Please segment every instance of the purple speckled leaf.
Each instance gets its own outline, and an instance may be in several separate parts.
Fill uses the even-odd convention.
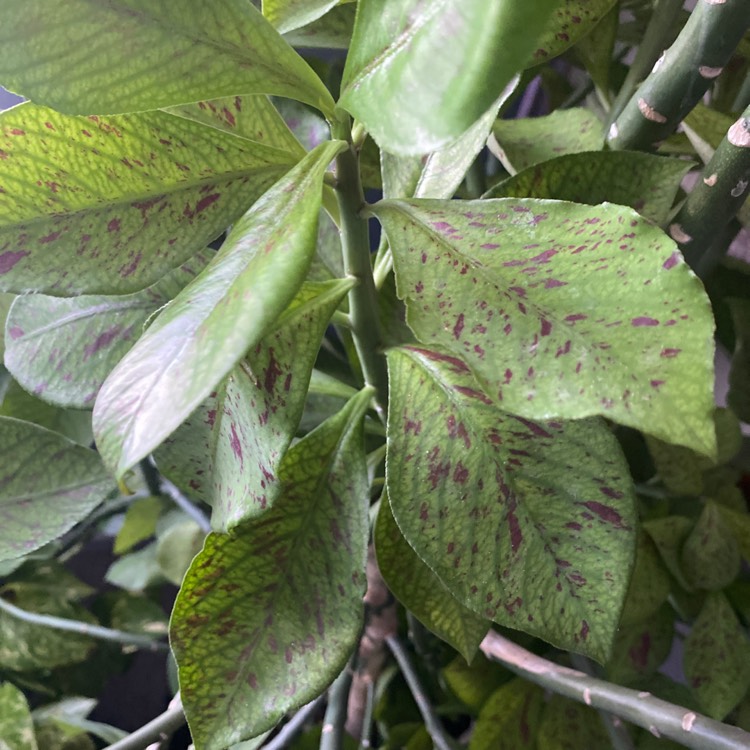
[[[286,712],[315,698],[339,673],[357,643],[362,628],[369,499],[361,421],[371,399],[371,390],[358,393],[342,410],[291,448],[279,468],[283,492],[269,512],[240,526],[230,535],[211,533],[184,580],[172,614],[171,642],[179,668],[181,694],[195,744],[205,750],[221,750],[271,728]]]
[[[404,346],[389,353],[390,395],[388,434],[387,484],[393,514],[407,541],[461,603],[485,617],[604,661],[613,643],[634,557],[636,513],[631,483],[616,441],[601,420],[539,422],[504,413],[499,402],[484,392],[464,362],[446,353]]]
[[[306,283],[274,330],[255,346],[219,387],[156,452],[155,456],[161,472],[189,495],[213,505],[212,524],[216,530],[228,530],[246,518],[254,516],[270,508],[281,489],[278,477],[279,465],[297,429],[304,405],[310,376],[323,333],[331,315],[352,285],[352,281],[340,280],[335,282]]]
[[[94,451],[76,444],[61,435],[28,422],[0,416],[0,559],[10,559],[27,554],[60,536],[72,527],[98,505],[115,486],[99,457]]]
[[[39,294],[17,296],[7,318],[5,364],[14,377],[26,390],[51,403],[71,408],[90,409],[101,385],[120,359],[130,350],[145,328],[150,317],[178,294],[180,290],[199,273],[212,257],[212,253],[203,251],[146,289],[129,295],[84,295],[67,298],[55,297]]]
[[[393,251],[399,295],[406,300],[409,325],[424,344],[444,347],[467,362],[489,394],[511,412],[530,418],[578,418],[597,414],[711,456],[716,449],[713,419],[713,321],[709,302],[701,285],[683,261],[673,241],[630,209],[612,205],[586,206],[566,202],[528,199],[500,199],[477,201],[392,200],[379,203],[372,209],[384,225]]]
[[[0,122],[0,289],[12,291],[47,291],[61,296],[84,293],[121,294],[138,290],[152,284],[215,238],[300,157],[295,154],[238,137],[185,118],[158,111],[107,117],[71,117],[27,102],[1,114]]]

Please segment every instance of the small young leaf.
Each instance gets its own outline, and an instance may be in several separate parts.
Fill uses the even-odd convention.
[[[20,690],[10,683],[1,683],[0,688],[0,746],[5,750],[37,750],[37,743],[35,738],[32,718],[26,698]]]
[[[466,0],[459,10],[446,0],[435,0],[426,4],[416,0],[360,0],[353,37],[345,68],[340,105],[362,121],[382,148],[397,154],[420,154],[435,151],[456,138],[484,114],[535,48],[536,41],[556,3],[551,0],[528,0],[522,3],[505,0],[489,4],[482,0]]]
[[[613,437],[601,422],[535,422],[500,411],[498,403],[485,394],[462,361],[435,351],[403,347],[389,353],[390,393],[388,436],[387,485],[394,516],[407,541],[461,603],[485,617],[603,661],[608,657],[628,583],[635,543],[634,498],[624,462]]]
[[[152,110],[176,104],[239,94],[274,94],[299,99],[332,114],[333,102],[323,83],[248,0],[214,0],[209,4],[167,0],[158,3],[130,0],[93,5],[87,0],[67,0],[63,5],[47,0],[7,0],[0,41],[0,79],[10,89],[65,113],[97,114]]]
[[[713,457],[716,451],[713,418],[713,321],[706,294],[670,239],[629,209],[609,205],[593,207],[554,201],[499,199],[476,201],[391,200],[378,203],[372,210],[384,225],[393,252],[399,296],[406,300],[408,323],[422,343],[440,346],[465,359],[487,390],[507,410],[531,419],[576,418],[598,414]]]
[[[707,598],[702,610],[685,642],[683,666],[688,683],[706,714],[721,721],[738,703],[750,687],[750,646],[745,633],[725,596],[720,593],[710,593]]]
[[[105,381],[96,400],[93,419],[98,448],[107,463],[115,468],[118,477],[162,443],[196,408],[249,350],[268,332],[301,287],[314,254],[323,176],[328,164],[344,144],[330,141],[312,152],[267,192],[238,223],[211,264],[171,302]]]
[[[404,538],[395,522],[386,493],[382,496],[374,537],[379,569],[388,587],[404,606],[408,609],[430,630],[453,646],[470,663],[490,626],[488,620],[465,607],[455,599],[441,581],[419,557]]]
[[[4,520],[0,527],[0,560],[23,556],[65,533],[103,501],[114,485],[99,456],[93,451],[76,444],[62,436],[30,423],[7,417],[0,417],[0,506]]]
[[[240,526],[230,535],[210,534],[186,576],[173,610],[170,639],[179,666],[181,693],[195,743],[206,750],[221,750],[236,742],[248,739],[273,726],[285,712],[312,700],[338,675],[359,638],[363,615],[364,572],[368,531],[367,509],[368,494],[361,424],[372,393],[363,390],[340,412],[294,446],[286,455],[279,471],[284,492],[267,513]]]

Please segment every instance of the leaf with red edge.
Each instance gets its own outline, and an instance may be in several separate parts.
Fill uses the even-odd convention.
[[[362,627],[369,498],[361,421],[373,394],[369,389],[359,393],[340,411],[295,445],[286,455],[279,471],[283,492],[269,512],[240,526],[230,535],[210,534],[185,577],[172,614],[171,642],[179,668],[181,695],[195,744],[205,750],[222,750],[233,743],[248,739],[273,726],[285,713],[315,698],[339,673],[356,645]]]
[[[446,353],[413,347],[393,349],[388,356],[391,388],[388,427],[387,485],[394,517],[409,544],[462,604],[489,619],[605,661],[616,631],[633,563],[636,519],[634,497],[626,465],[614,438],[601,420],[536,422],[506,413],[482,389],[464,362]]]
[[[423,344],[440,346],[465,359],[488,393],[508,411],[531,419],[578,418],[597,414],[711,456],[717,451],[713,420],[713,322],[710,304],[699,280],[687,267],[673,241],[630,209],[612,205],[586,206],[564,202],[527,199],[498,199],[477,201],[387,200],[371,209],[384,225],[393,252],[398,292],[407,303],[407,321]]]

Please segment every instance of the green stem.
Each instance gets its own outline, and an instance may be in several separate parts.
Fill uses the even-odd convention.
[[[352,671],[348,665],[335,680],[328,693],[328,702],[321,731],[320,750],[339,750],[343,747],[344,727],[346,720],[348,698],[352,682]]]
[[[555,693],[610,713],[650,731],[658,737],[666,737],[695,750],[735,750],[742,747],[750,747],[750,734],[737,727],[727,725],[657,698],[647,692],[641,692],[606,682],[542,658],[524,649],[492,630],[485,638],[480,647],[485,656],[500,663],[516,674]]]
[[[112,642],[118,643],[124,646],[135,646],[144,650],[157,651],[167,651],[169,648],[167,644],[156,640],[152,637],[108,628],[75,620],[37,613],[29,612],[10,603],[0,596],[0,610],[17,619],[35,625],[78,634]]]
[[[341,233],[342,249],[346,274],[355,278],[358,282],[349,293],[349,312],[352,334],[366,384],[373,386],[377,395],[378,411],[384,422],[387,399],[387,373],[385,360],[381,352],[381,337],[378,310],[377,291],[374,283],[367,221],[360,215],[365,203],[360,176],[357,152],[351,146],[336,157],[337,185],[336,189],[341,217]],[[348,123],[336,122],[333,127],[334,136],[351,143]]]
[[[181,703],[177,697],[170,705],[166,711],[139,729],[120,740],[108,746],[104,750],[142,750],[152,744],[170,736],[184,725],[186,721]]]
[[[366,696],[365,709],[362,722],[362,729],[359,746],[359,750],[368,750],[371,746],[371,737],[375,698],[375,688],[373,682],[368,682],[366,689]]]
[[[727,63],[750,24],[750,4],[745,0],[728,0],[718,3],[712,0],[699,0],[688,21],[672,46],[666,51],[649,76],[635,92],[609,130],[608,141],[611,148],[619,150],[648,148],[670,134],[684,117],[700,100]]]
[[[674,38],[674,27],[685,0],[657,0],[653,13],[626,77],[611,107],[607,124],[607,131],[618,117],[642,80],[647,76],[666,47]]]
[[[750,183],[750,106],[732,126],[704,168],[699,179],[669,228],[669,234],[679,245],[687,262],[704,278],[711,271],[716,260],[714,252],[709,252],[743,204],[747,196]]]
[[[454,750],[454,745],[442,724],[428,698],[405,646],[397,637],[390,635],[385,639],[399,666],[412,694],[425,723],[426,728],[437,750]]]

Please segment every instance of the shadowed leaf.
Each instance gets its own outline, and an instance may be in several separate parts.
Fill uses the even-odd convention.
[[[611,745],[609,738],[600,715],[591,708],[556,694],[545,707],[537,734],[537,750],[580,750],[584,748],[605,748]]]
[[[37,745],[34,733],[33,722],[27,701],[23,693],[11,683],[2,683],[0,687],[0,741],[4,750],[37,750]]]

